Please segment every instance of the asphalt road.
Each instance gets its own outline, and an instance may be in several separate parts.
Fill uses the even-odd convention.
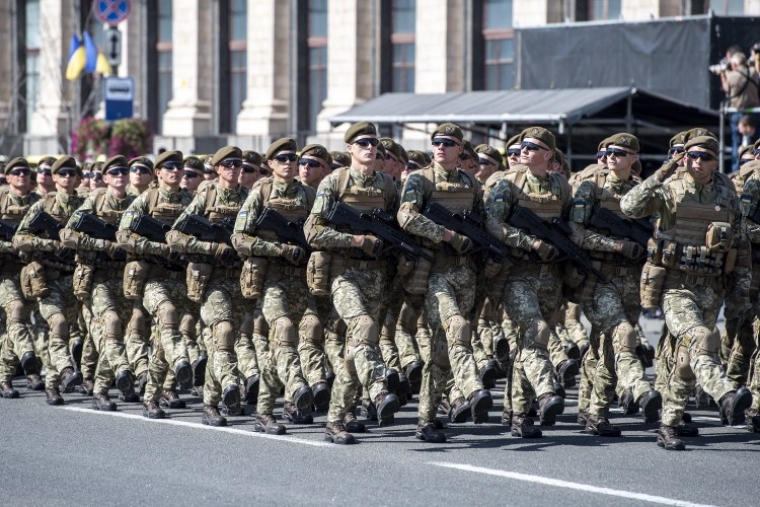
[[[569,390],[566,412],[541,440],[516,440],[499,423],[503,382],[494,390],[497,402],[488,425],[449,425],[447,444],[431,445],[415,439],[416,401],[402,408],[393,427],[372,429],[354,446],[338,446],[322,442],[325,415],[318,416],[314,425],[290,427],[288,436],[274,437],[253,433],[250,416],[230,418],[230,428],[214,429],[200,425],[201,400],[186,394],[188,409],[171,411],[167,421],[149,421],[141,418],[139,404],[120,404],[118,413],[101,413],[89,409],[89,400],[76,394],[68,395],[65,407],[47,407],[43,393],[27,392],[18,378],[21,400],[0,400],[0,505],[212,505],[221,504],[254,505],[493,506],[518,505],[548,506],[585,505],[757,505],[760,497],[760,434],[750,434],[742,427],[721,427],[716,409],[690,410],[702,436],[687,440],[687,452],[667,452],[655,446],[655,426],[646,426],[642,419],[615,413],[614,422],[624,430],[621,439],[603,439],[582,434],[576,422],[576,390]],[[647,321],[644,328],[651,337],[656,335],[659,322]]]

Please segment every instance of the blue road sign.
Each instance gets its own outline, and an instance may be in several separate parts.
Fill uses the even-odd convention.
[[[93,13],[103,24],[115,25],[126,20],[130,12],[130,0],[94,0],[93,5]]]

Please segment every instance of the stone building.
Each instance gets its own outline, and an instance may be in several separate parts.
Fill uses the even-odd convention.
[[[289,135],[339,146],[340,126],[331,129],[328,118],[389,90],[425,93],[513,88],[514,84],[515,27],[614,20],[641,20],[704,14],[749,16],[760,14],[759,0],[133,0],[128,19],[117,26],[122,35],[121,63],[116,73],[135,78],[135,114],[150,121],[156,136],[155,147],[175,148],[204,154],[227,142],[262,151],[274,138]],[[6,0],[0,5],[0,152],[11,155],[67,152],[71,131],[84,114],[102,114],[100,76],[87,75],[72,83],[64,78],[71,34],[87,29],[98,44],[105,45],[104,25],[92,15],[93,0]]]

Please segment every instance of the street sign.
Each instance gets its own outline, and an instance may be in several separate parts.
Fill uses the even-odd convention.
[[[107,77],[104,82],[105,120],[110,121],[126,118],[131,118],[134,113],[134,79],[131,77]]]
[[[103,24],[115,25],[126,20],[130,12],[130,0],[93,0],[93,13]]]
[[[122,35],[119,29],[115,26],[111,26],[106,30],[104,49],[105,56],[109,64],[113,67],[118,67],[121,62],[121,47]]]

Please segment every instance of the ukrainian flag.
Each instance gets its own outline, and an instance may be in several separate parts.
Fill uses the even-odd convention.
[[[71,40],[71,44],[65,78],[71,81],[77,80],[86,66],[86,55],[84,46],[81,38],[77,34],[73,34]]]
[[[100,52],[89,33],[85,32],[82,38],[75,34],[72,37],[68,63],[65,77],[69,80],[73,81],[79,78],[83,71],[91,74],[95,72],[106,75],[110,75],[114,72],[102,52]]]

